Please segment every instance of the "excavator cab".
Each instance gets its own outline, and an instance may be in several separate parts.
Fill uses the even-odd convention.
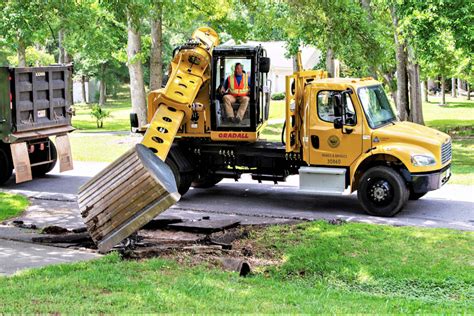
[[[219,46],[214,49],[213,54],[211,68],[212,76],[210,93],[211,115],[211,130],[214,132],[256,132],[262,128],[264,123],[268,120],[270,100],[271,82],[267,77],[270,66],[270,59],[267,57],[265,49],[260,46]],[[242,98],[228,97],[229,92],[228,89],[229,83],[225,83],[233,73],[237,64],[240,64],[244,73],[248,79],[248,105],[242,107]],[[226,102],[230,103],[231,107],[226,110]],[[231,119],[238,116],[238,121]]]

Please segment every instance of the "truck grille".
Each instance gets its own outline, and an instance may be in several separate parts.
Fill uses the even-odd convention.
[[[451,160],[452,154],[451,144],[451,140],[449,140],[449,141],[441,145],[441,161],[443,165],[449,161]]]

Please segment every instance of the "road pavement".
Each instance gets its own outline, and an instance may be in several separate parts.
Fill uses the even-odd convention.
[[[300,219],[307,220],[340,218],[350,221],[399,225],[434,227],[441,227],[474,231],[474,186],[454,185],[447,184],[439,190],[430,192],[418,201],[409,201],[403,212],[392,218],[380,218],[365,214],[358,202],[355,194],[342,196],[324,196],[298,192],[298,176],[289,177],[287,182],[276,185],[267,182],[260,184],[244,176],[240,182],[226,179],[211,189],[192,189],[183,197],[179,203],[164,214],[195,218],[202,215],[225,216],[242,216],[245,222],[254,223]],[[11,180],[3,189],[28,195],[34,197],[34,204],[47,211],[48,203],[60,207],[61,203],[67,208],[74,208],[74,195],[80,186],[107,165],[107,163],[93,163],[75,162],[75,170],[60,175],[56,169],[44,178],[17,185]],[[71,211],[69,223],[74,226],[80,219],[76,209]]]
[[[22,242],[0,239],[0,276],[11,275],[21,270],[40,267],[47,265],[84,261],[99,258],[100,255],[91,252],[62,248],[48,246]]]

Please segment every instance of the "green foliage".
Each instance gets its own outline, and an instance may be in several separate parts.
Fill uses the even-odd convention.
[[[285,98],[285,93],[281,92],[283,93],[275,93],[271,95],[271,100],[284,100]]]
[[[47,66],[55,63],[54,56],[50,54],[43,50],[39,50],[34,47],[26,47],[26,67],[41,66]],[[18,59],[17,55],[12,55],[7,57],[8,61],[11,66],[18,66]]]
[[[20,215],[29,204],[29,202],[27,198],[21,195],[17,195],[3,192],[0,192],[0,221],[12,218]]]
[[[102,107],[97,104],[93,104],[91,107],[91,112],[90,114],[96,121],[97,128],[103,128],[103,120],[110,117],[110,112],[106,110],[102,109]]]

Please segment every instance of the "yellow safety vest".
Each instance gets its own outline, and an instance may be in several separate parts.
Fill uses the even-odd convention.
[[[243,73],[242,78],[240,82],[240,84],[238,84],[237,80],[234,74],[233,74],[228,78],[229,82],[229,86],[230,94],[235,97],[240,96],[247,96],[249,91],[248,81],[248,77],[246,73]]]

